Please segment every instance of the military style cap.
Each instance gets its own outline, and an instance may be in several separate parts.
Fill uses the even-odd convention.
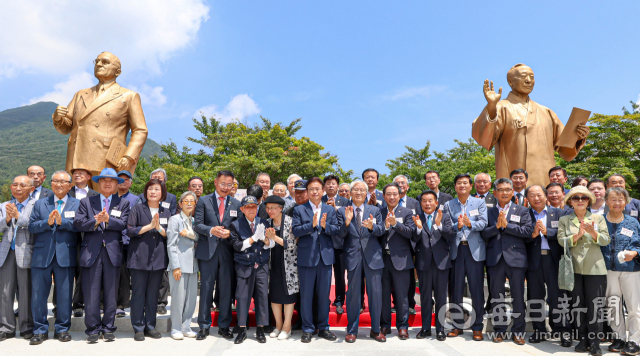
[[[255,197],[251,195],[248,195],[244,197],[241,202],[241,206],[245,207],[244,206],[252,204],[258,204],[258,201]]]
[[[300,180],[296,180],[294,184],[294,190],[306,190],[306,186],[307,180],[301,179]]]

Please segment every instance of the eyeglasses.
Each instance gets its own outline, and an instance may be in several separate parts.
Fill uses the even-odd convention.
[[[93,63],[95,65],[99,65],[97,64],[101,63],[105,66],[108,66],[112,63],[107,59],[99,59],[101,58],[94,60]]]
[[[235,185],[231,183],[228,184],[222,183],[217,184],[221,187],[231,188]]]
[[[52,184],[63,185],[71,183],[72,182],[60,180],[52,180],[51,182]]]
[[[11,186],[13,188],[17,188],[19,187],[23,189],[30,187],[32,186],[24,183],[12,183]]]
[[[571,200],[576,202],[581,201],[588,201],[591,199],[587,196],[575,196],[575,195],[571,197]]]
[[[307,190],[311,192],[319,192],[323,190],[322,188],[308,188]]]

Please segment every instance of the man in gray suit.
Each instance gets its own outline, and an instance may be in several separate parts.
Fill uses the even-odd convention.
[[[33,185],[34,189],[31,194],[31,198],[36,200],[46,198],[54,195],[52,191],[42,186],[46,179],[46,173],[44,168],[39,166],[30,166],[27,170],[27,174],[33,181]]]
[[[16,321],[13,309],[13,302],[17,289],[21,290],[18,297],[19,309],[18,317],[20,336],[29,340],[33,335],[33,322],[31,306],[31,259],[35,238],[28,230],[30,214],[35,202],[30,196],[34,190],[33,180],[27,176],[17,176],[11,185],[12,200],[3,203],[0,207],[0,232],[4,234],[0,245],[0,293],[2,293],[0,300],[0,341],[16,336]]]

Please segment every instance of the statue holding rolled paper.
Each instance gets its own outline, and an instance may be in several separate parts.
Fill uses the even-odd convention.
[[[584,146],[590,129],[585,125],[591,112],[574,108],[566,127],[552,110],[530,99],[529,95],[532,91],[535,83],[534,74],[531,68],[523,64],[517,64],[508,71],[507,78],[511,91],[506,99],[501,100],[502,88],[496,94],[492,81],[484,80],[484,94],[488,104],[472,124],[472,137],[488,151],[495,146],[496,178],[508,178],[511,171],[519,168],[524,169],[529,173],[528,185],[538,184],[544,186],[549,184],[548,170],[556,165],[553,151],[557,151],[564,160],[569,161],[573,160]]]

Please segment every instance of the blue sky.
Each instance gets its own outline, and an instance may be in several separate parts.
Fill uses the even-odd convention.
[[[573,106],[605,114],[619,114],[630,100],[640,100],[640,49],[638,45],[640,2],[535,1],[518,4],[511,1],[475,2],[391,1],[213,1],[187,0],[178,5],[168,0],[112,1],[111,5],[76,2],[53,5],[45,1],[25,1],[29,7],[3,1],[0,14],[0,78],[0,111],[44,99],[58,101],[66,105],[76,91],[94,84],[91,61],[104,49],[119,55],[124,67],[118,83],[141,92],[151,139],[165,142],[171,139],[182,146],[188,136],[197,134],[189,120],[201,110],[227,120],[241,115],[256,123],[260,116],[287,123],[301,117],[303,128],[298,135],[310,137],[340,158],[341,167],[359,172],[370,166],[387,173],[386,161],[404,153],[404,146],[421,147],[430,139],[433,149],[441,151],[454,146],[454,139],[468,140],[472,122],[486,104],[482,91],[482,81],[488,78],[503,88],[503,98],[507,95],[506,71],[520,61],[532,67],[537,77],[532,99],[553,109],[565,123]]]

